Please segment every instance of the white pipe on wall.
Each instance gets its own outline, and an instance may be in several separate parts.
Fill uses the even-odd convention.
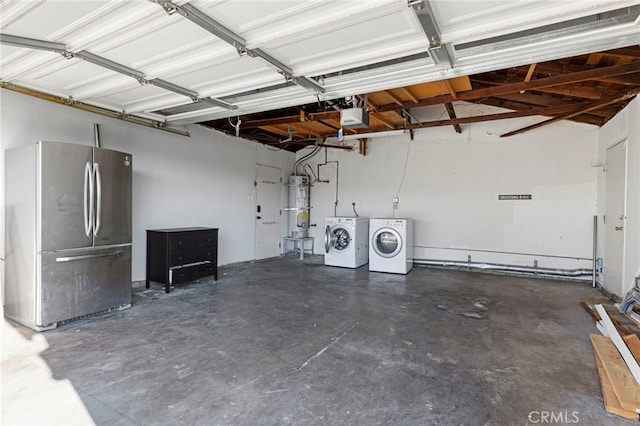
[[[414,259],[414,264],[429,266],[449,267],[484,270],[487,271],[496,271],[522,273],[527,273],[537,275],[555,276],[577,278],[575,277],[591,276],[592,271],[588,269],[575,269],[571,270],[552,268],[544,268],[520,266],[479,262],[448,261],[444,260]]]

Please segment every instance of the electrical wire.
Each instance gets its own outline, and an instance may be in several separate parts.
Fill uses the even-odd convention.
[[[236,137],[239,137],[239,132],[242,121],[238,115],[237,120],[237,124],[233,124],[231,121],[230,117],[228,117],[228,121],[231,126],[235,129],[235,133]]]
[[[410,153],[411,145],[411,140],[409,140],[406,154],[405,161],[401,178],[398,189],[395,196],[397,198],[399,198],[399,195],[402,189],[406,174],[409,157]],[[393,216],[395,219],[395,211],[397,206],[394,205],[398,203],[394,203]]]
[[[300,164],[308,159],[312,157],[320,151],[322,147],[320,144],[320,139],[319,137],[316,141],[314,148],[311,153],[308,154],[302,157],[298,160],[295,163],[293,169],[293,175],[297,175],[297,170]]]

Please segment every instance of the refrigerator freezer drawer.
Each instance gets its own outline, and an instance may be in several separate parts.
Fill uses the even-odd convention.
[[[38,256],[39,268],[37,291],[36,325],[41,328],[64,321],[117,308],[127,307],[131,302],[131,245],[98,249],[82,250],[42,254]]]

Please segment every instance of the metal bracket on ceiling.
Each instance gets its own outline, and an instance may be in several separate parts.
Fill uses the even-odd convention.
[[[208,97],[203,99],[195,92],[161,79],[147,79],[142,72],[108,59],[83,50],[76,52],[72,52],[68,50],[65,44],[5,34],[0,34],[0,44],[5,44],[23,48],[27,48],[48,51],[62,54],[66,59],[77,58],[112,71],[135,79],[142,85],[147,84],[151,84],[169,91],[183,95],[192,99],[196,98],[218,107],[231,110],[237,109],[237,107],[221,100]]]
[[[452,49],[450,45],[441,43],[441,32],[434,17],[434,13],[428,1],[426,0],[408,0],[408,6],[414,9],[429,43],[428,51],[432,59],[436,65],[443,66],[447,68],[452,68],[454,63],[454,57]]]
[[[169,14],[179,13],[183,17],[234,47],[240,56],[260,57],[275,68],[285,79],[288,82],[294,83],[311,91],[316,92],[325,93],[324,87],[314,79],[303,76],[294,76],[293,70],[289,67],[267,53],[260,49],[249,49],[245,39],[220,23],[189,3],[178,5],[169,0],[148,0],[161,6]]]
[[[0,43],[17,47],[48,51],[52,52],[59,53],[68,58],[73,57],[73,53],[67,51],[66,45],[62,43],[58,43],[18,36],[0,33]]]

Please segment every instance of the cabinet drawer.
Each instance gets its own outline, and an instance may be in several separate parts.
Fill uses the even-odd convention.
[[[170,266],[175,266],[204,261],[209,261],[215,259],[216,250],[216,246],[202,246],[204,247],[188,248],[175,250],[171,252]]]
[[[171,270],[171,282],[175,283],[187,281],[191,281],[204,276],[213,275],[215,271],[216,264],[212,262],[210,263],[200,264],[196,265],[177,268]]]
[[[216,245],[216,232],[191,232],[187,233],[180,233],[170,236],[170,250],[178,250],[184,248],[198,247]]]

